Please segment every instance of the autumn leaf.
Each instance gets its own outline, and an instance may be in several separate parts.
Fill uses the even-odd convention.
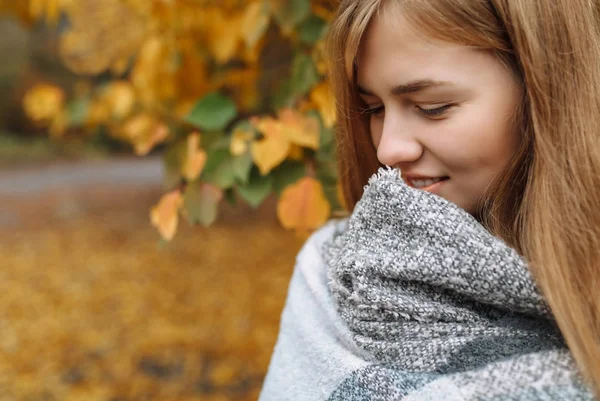
[[[246,9],[242,18],[241,27],[241,34],[246,44],[247,48],[253,48],[265,33],[270,21],[270,15],[263,1],[255,1],[246,7]]]
[[[289,152],[291,143],[288,137],[283,131],[282,123],[270,117],[262,118],[256,125],[258,129],[264,136],[264,138],[253,142],[251,150],[253,159],[258,167],[262,175],[266,175],[274,168],[281,164],[286,158]]]
[[[112,0],[95,1],[91,0],[67,0],[60,0],[67,15],[69,22],[64,33],[60,35],[59,52],[64,64],[74,72],[84,74],[95,75],[105,71],[129,58],[139,50],[141,43],[148,33],[149,27],[147,17],[137,11],[130,1]]]
[[[206,163],[207,155],[205,151],[200,148],[200,134],[196,132],[189,135],[187,139],[187,152],[185,161],[182,167],[182,174],[187,181],[194,181],[199,177]]]
[[[122,128],[122,137],[133,145],[135,153],[140,156],[146,155],[158,144],[162,142],[168,137],[169,131],[168,127],[165,124],[158,121],[150,114],[139,114],[129,119]]]
[[[323,225],[329,217],[331,208],[324,194],[323,187],[319,181],[311,177],[304,177],[294,184],[286,188],[282,193],[277,205],[277,216],[284,228],[297,230],[301,232],[310,231],[315,229]]]
[[[302,161],[304,158],[304,153],[303,148],[298,145],[294,144],[292,144],[289,151],[288,155],[288,159],[296,161]]]
[[[128,116],[133,109],[136,99],[135,90],[129,81],[113,81],[107,88],[102,97],[101,101],[105,102],[107,108],[110,115],[115,119],[120,120]]]
[[[170,138],[165,145],[168,180],[170,187],[187,180],[183,209],[195,221],[212,222],[216,215],[216,202],[204,200],[219,198],[201,184],[208,184],[257,206],[268,193],[280,194],[308,173],[318,179],[331,208],[338,208],[335,189],[337,177],[325,180],[316,171],[328,161],[335,167],[334,125],[336,120],[335,103],[327,80],[325,35],[337,7],[329,0],[168,1],[120,0],[0,0],[0,11],[18,16],[32,30],[35,22],[43,22],[57,40],[57,49],[64,65],[76,74],[84,75],[90,89],[83,92],[70,88],[68,92],[51,85],[31,91],[23,100],[23,108],[33,123],[58,138],[67,133],[93,138],[95,132],[106,132],[131,144],[135,154],[145,155]],[[241,126],[240,121],[248,124],[247,116],[257,116],[251,126]],[[199,200],[205,209],[194,209],[194,200]],[[191,126],[203,133],[188,135]],[[66,22],[54,27],[52,22]]]
[[[52,25],[57,24],[60,13],[66,2],[65,0],[29,0],[29,12],[31,17],[35,19],[43,19],[50,24]]]
[[[60,87],[50,84],[43,83],[35,86],[28,91],[24,97],[23,102],[23,107],[26,114],[30,119],[36,122],[50,122],[61,113],[65,102],[65,93]]]
[[[282,109],[279,114],[279,118],[283,132],[284,132],[291,142],[297,145],[317,150],[319,146],[319,140],[320,128],[319,123],[315,118],[306,116],[297,111],[290,109]]]
[[[326,128],[331,128],[334,126],[336,119],[336,112],[335,101],[329,85],[327,82],[323,82],[312,89],[310,96],[310,99],[315,105],[320,114]]]
[[[278,22],[284,34],[290,34],[296,25],[307,17],[310,11],[310,0],[269,0],[270,7],[274,16]]]
[[[183,204],[183,199],[180,191],[177,190],[164,194],[157,205],[152,208],[150,215],[152,225],[156,227],[163,239],[170,241],[172,240],[177,230],[178,222],[178,212]]]
[[[224,64],[231,60],[234,56],[238,47],[240,40],[240,25],[243,17],[240,15],[229,15],[225,14],[224,9],[213,7],[209,9],[206,9],[204,17],[206,22],[205,28],[207,32],[207,45],[217,63]]]
[[[177,92],[177,78],[176,71],[173,66],[175,56],[173,48],[167,42],[165,38],[158,36],[151,36],[144,41],[139,50],[134,64],[132,68],[130,80],[138,95],[140,102],[148,107],[164,101],[175,99]]]
[[[254,137],[254,134],[250,131],[245,130],[240,128],[236,128],[232,134],[230,145],[230,153],[235,156],[240,156],[247,152],[249,143]]]
[[[65,111],[56,115],[53,119],[50,125],[49,130],[50,136],[56,138],[62,137],[66,131],[68,124],[68,115],[66,111]]]
[[[223,191],[219,188],[213,185],[206,183],[196,182],[189,185],[186,189],[184,196],[184,209],[186,217],[191,224],[199,223],[205,226],[209,226],[216,220],[218,212],[218,206],[223,197]]]
[[[87,119],[86,124],[88,128],[92,129],[102,124],[107,124],[111,119],[111,112],[107,104],[101,99],[93,99],[90,106]]]

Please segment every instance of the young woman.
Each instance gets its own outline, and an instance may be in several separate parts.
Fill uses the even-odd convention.
[[[600,393],[600,107],[600,2],[583,0],[342,0],[329,34],[330,71],[339,113],[338,138],[340,169],[346,200],[354,211],[348,220],[333,222],[312,235],[299,255],[282,318],[280,333],[260,400],[591,400]]]

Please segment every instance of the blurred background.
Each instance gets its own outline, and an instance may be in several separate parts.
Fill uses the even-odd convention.
[[[324,38],[335,9],[335,0],[0,0],[0,312],[0,400],[50,401],[61,400],[131,401],[138,400],[256,400],[270,360],[296,255],[307,236],[328,220],[345,212],[337,179],[333,133],[335,110],[326,76]]]

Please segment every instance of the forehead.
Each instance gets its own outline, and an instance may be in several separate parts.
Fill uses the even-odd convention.
[[[468,75],[476,72],[480,68],[482,52],[470,47],[460,45],[433,39],[416,29],[399,13],[378,13],[370,23],[362,39],[357,56],[357,69],[359,85],[366,87],[379,86],[393,86],[403,82],[426,78],[435,80],[444,81],[468,80]]]

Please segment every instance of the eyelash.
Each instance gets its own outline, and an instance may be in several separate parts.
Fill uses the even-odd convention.
[[[427,117],[439,117],[450,108],[453,106],[450,104],[446,105],[437,108],[431,109],[424,109],[420,107],[416,106],[418,112]],[[373,115],[383,111],[384,106],[377,106],[379,107],[369,108],[364,110],[364,114]]]

